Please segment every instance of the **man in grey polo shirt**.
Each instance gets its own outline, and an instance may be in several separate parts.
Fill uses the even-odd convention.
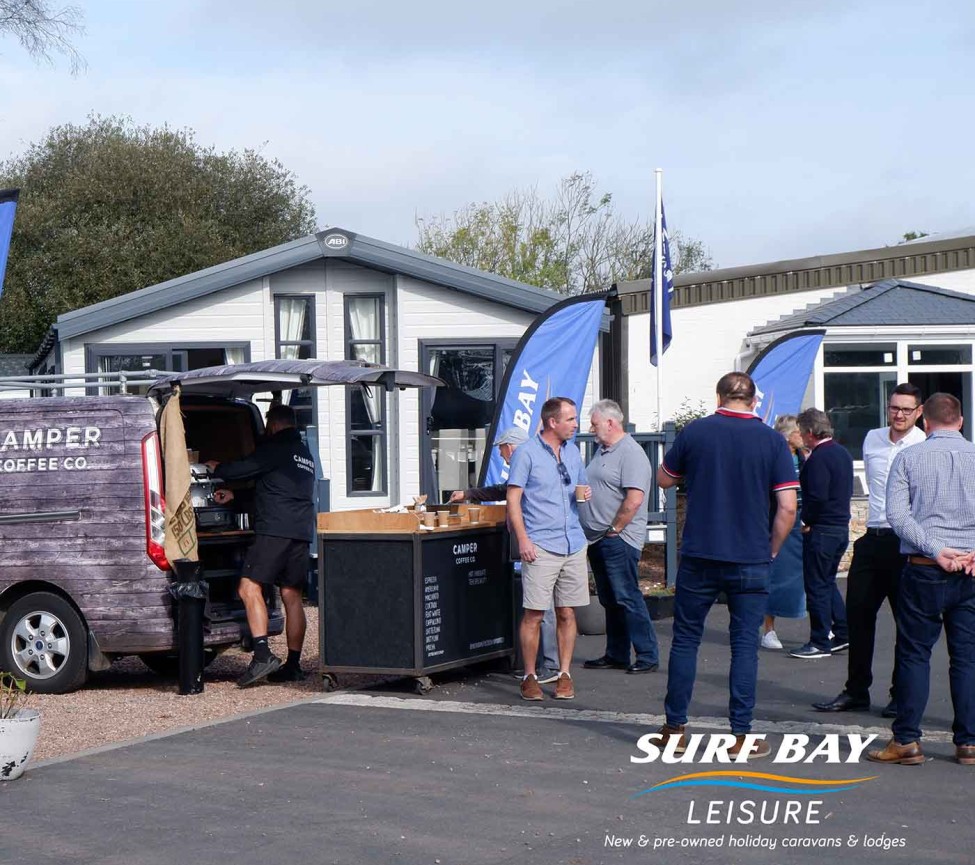
[[[589,601],[585,536],[580,525],[574,487],[586,484],[586,474],[578,448],[571,440],[578,429],[578,415],[574,401],[564,397],[552,397],[541,408],[541,430],[513,454],[508,480],[507,499],[509,524],[517,542],[522,565],[523,599],[524,613],[519,631],[525,674],[520,689],[524,700],[542,700],[543,696],[535,671],[540,624],[545,611],[555,601],[560,668],[555,691],[555,699],[572,699],[575,695],[569,668],[576,638],[574,607],[587,605]]]
[[[585,661],[584,666],[591,669],[624,669],[630,674],[652,672],[658,669],[659,659],[656,635],[638,580],[638,565],[646,539],[647,523],[646,498],[651,487],[652,471],[650,461],[643,449],[623,428],[623,413],[615,401],[607,399],[596,402],[591,411],[591,429],[599,445],[586,469],[592,494],[587,506],[580,509],[580,519],[589,544],[588,555],[600,601],[606,611],[606,648],[602,657]],[[630,663],[631,643],[635,652],[635,661]]]

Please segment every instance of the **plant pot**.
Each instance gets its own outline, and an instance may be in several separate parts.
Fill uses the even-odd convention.
[[[674,601],[675,597],[672,592],[657,594],[650,594],[645,596],[646,604],[651,620],[659,620],[673,617],[674,611]]]
[[[575,608],[575,614],[578,633],[584,635],[601,635],[606,633],[606,623],[605,610],[599,601],[597,595],[590,595],[589,606]]]
[[[0,780],[4,781],[13,780],[21,776],[34,751],[40,727],[40,713],[33,709],[21,709],[13,717],[0,719]]]

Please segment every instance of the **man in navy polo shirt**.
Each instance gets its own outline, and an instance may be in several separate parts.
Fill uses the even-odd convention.
[[[853,461],[851,455],[832,438],[833,430],[828,414],[818,409],[810,408],[798,415],[797,420],[804,444],[812,451],[803,464],[800,475],[803,503],[800,516],[803,526],[803,572],[810,623],[810,637],[807,643],[789,653],[791,657],[802,659],[818,659],[848,649],[849,637],[845,605],[836,583],[837,571],[849,541],[850,506],[853,488]]]
[[[795,523],[797,482],[791,453],[783,437],[765,424],[753,413],[757,403],[755,383],[746,373],[731,372],[717,382],[718,409],[713,415],[693,421],[681,431],[657,472],[658,485],[667,489],[684,480],[688,497],[687,516],[682,539],[665,705],[666,722],[661,731],[666,739],[678,737],[677,754],[687,749],[684,731],[696,673],[697,655],[707,615],[721,591],[728,597],[731,652],[729,720],[737,741],[729,753],[736,758],[751,727],[756,692],[759,632],[767,604],[770,564]],[[765,741],[754,744],[746,760],[766,756],[770,749]],[[778,507],[770,530],[769,497],[774,493]]]

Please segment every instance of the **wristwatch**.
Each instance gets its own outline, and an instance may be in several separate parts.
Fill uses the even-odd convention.
[[[612,533],[617,535],[621,534],[622,529],[617,529],[615,525],[615,524],[609,528],[608,533]]]

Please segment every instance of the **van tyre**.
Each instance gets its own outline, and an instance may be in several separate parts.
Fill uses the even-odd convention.
[[[67,693],[83,685],[87,677],[87,630],[81,617],[71,604],[60,596],[47,592],[35,592],[20,598],[9,607],[0,622],[0,667],[27,681],[29,690],[39,693]]]

